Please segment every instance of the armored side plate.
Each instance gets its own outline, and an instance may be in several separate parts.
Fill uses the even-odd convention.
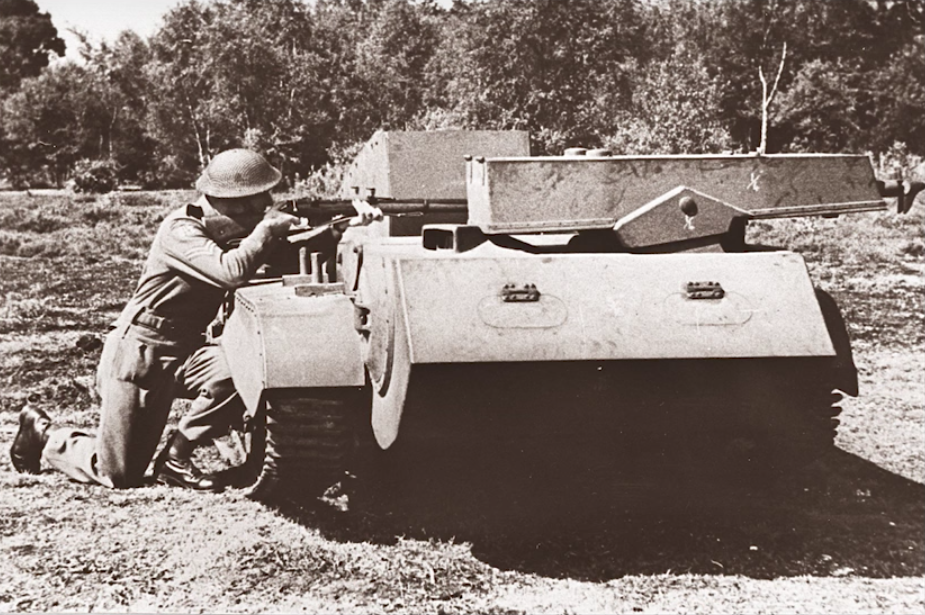
[[[879,193],[871,163],[867,156],[845,155],[777,155],[773,156],[705,156],[476,158],[468,163],[467,176],[470,224],[477,225],[486,233],[517,233],[612,228],[619,220],[674,190],[684,188],[699,192],[742,212],[745,217],[758,218],[825,215],[882,209],[886,206]]]

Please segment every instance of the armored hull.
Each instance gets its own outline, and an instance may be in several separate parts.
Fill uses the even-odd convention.
[[[373,139],[344,186],[368,181],[378,184],[366,197],[383,205],[419,197],[419,210],[403,209],[385,224],[346,232],[332,265],[240,290],[223,338],[236,384],[249,410],[248,460],[251,492],[260,498],[299,491],[316,495],[343,476],[358,440],[378,449],[408,446],[416,440],[469,442],[499,448],[537,441],[551,456],[568,454],[568,446],[647,446],[668,449],[681,440],[706,456],[725,450],[751,465],[781,468],[809,459],[834,444],[841,394],[858,395],[856,374],[844,321],[831,298],[815,288],[801,256],[788,251],[746,246],[744,228],[751,218],[851,213],[886,207],[869,161],[858,156],[538,159],[510,154],[527,143],[522,134],[452,135],[452,144],[435,155],[458,158],[457,166],[442,161],[433,168],[452,169],[452,177],[433,177],[433,192],[446,202],[459,197],[467,220],[429,225],[428,174],[420,172],[435,136]],[[413,160],[414,182],[394,181]]]

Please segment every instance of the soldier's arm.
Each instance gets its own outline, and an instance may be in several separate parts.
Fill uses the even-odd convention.
[[[169,222],[169,226],[161,238],[161,246],[168,266],[192,277],[227,290],[236,288],[244,284],[252,278],[277,240],[280,221],[263,221],[234,249],[224,250],[207,234],[205,227],[200,221],[187,218],[178,218]]]

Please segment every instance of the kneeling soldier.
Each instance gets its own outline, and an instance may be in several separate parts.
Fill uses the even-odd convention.
[[[19,429],[11,449],[12,462],[17,471],[38,473],[42,460],[75,480],[115,488],[140,487],[166,424],[175,397],[194,399],[189,412],[180,419],[178,428],[154,467],[157,482],[194,489],[213,490],[221,488],[216,479],[199,471],[190,458],[195,447],[227,432],[227,426],[240,419],[244,407],[235,391],[223,352],[219,346],[205,343],[204,332],[217,313],[226,293],[250,281],[276,244],[285,237],[296,218],[272,209],[271,189],[280,181],[281,174],[257,153],[237,148],[216,155],[197,182],[200,199],[171,213],[159,227],[136,290],[106,339],[96,379],[101,396],[100,423],[96,437],[74,429],[53,428],[46,413],[28,405],[21,411]],[[244,230],[242,242],[234,249],[218,242],[204,221],[209,216],[226,216]]]

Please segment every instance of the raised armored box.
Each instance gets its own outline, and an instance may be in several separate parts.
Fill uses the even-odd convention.
[[[396,200],[426,200],[429,204],[465,199],[467,190],[466,171],[463,157],[475,153],[489,153],[494,156],[529,156],[529,134],[524,131],[482,131],[441,130],[424,132],[399,132],[377,131],[364,146],[346,172],[341,189],[344,199],[357,197]],[[391,236],[419,236],[424,224],[447,223],[466,223],[467,210],[463,207],[456,211],[411,211],[401,215],[390,216],[378,230],[380,234]]]
[[[464,159],[465,155],[486,154],[500,157],[513,156],[518,157],[529,156],[529,134],[524,131],[484,131],[441,130],[424,132],[399,132],[377,131],[364,146],[346,172],[342,185],[343,197],[350,198],[357,192],[364,198],[371,189],[379,198],[406,199],[444,199],[465,198],[467,188]]]

